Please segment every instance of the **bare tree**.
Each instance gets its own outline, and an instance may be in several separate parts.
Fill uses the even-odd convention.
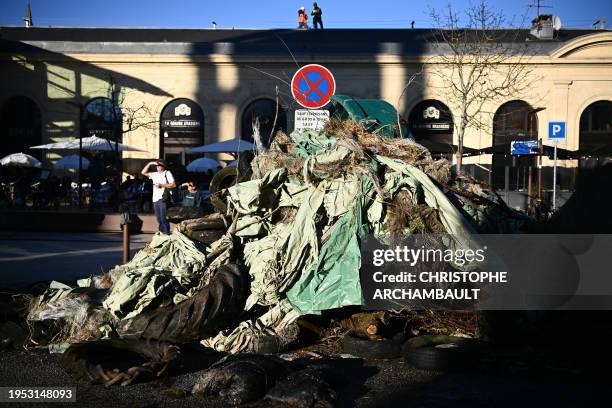
[[[136,96],[132,95],[134,91],[128,88],[124,88],[117,85],[112,77],[110,76],[108,93],[109,97],[120,111],[121,117],[117,118],[121,123],[121,134],[126,134],[139,129],[144,129],[155,130],[159,123],[158,119],[146,101],[143,100],[135,103]],[[125,99],[135,99],[128,104]]]
[[[457,170],[461,171],[465,132],[468,128],[491,130],[490,112],[485,111],[486,106],[511,98],[521,98],[530,88],[535,80],[532,76],[532,67],[528,64],[530,57],[525,31],[511,29],[502,12],[494,11],[482,0],[465,11],[465,22],[462,24],[458,15],[450,6],[441,14],[432,9],[431,15],[436,27],[432,39],[432,46],[434,50],[432,75],[440,77],[442,85],[440,89],[451,110],[459,114],[453,122],[458,142],[456,157]]]

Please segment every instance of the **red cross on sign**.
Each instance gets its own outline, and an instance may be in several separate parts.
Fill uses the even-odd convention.
[[[291,82],[292,95],[297,102],[305,108],[314,109],[320,108],[326,105],[329,101],[331,96],[334,95],[336,86],[334,77],[328,69],[323,66],[316,64],[310,64],[301,68],[295,73]]]

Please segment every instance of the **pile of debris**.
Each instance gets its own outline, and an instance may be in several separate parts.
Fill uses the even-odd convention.
[[[434,160],[427,149],[411,140],[380,137],[355,122],[331,120],[321,132],[309,131],[287,135],[279,133],[268,150],[253,159],[251,180],[233,185],[226,192],[227,212],[181,222],[171,236],[158,235],[129,262],[102,275],[80,280],[77,287],[55,283],[32,303],[28,317],[33,341],[61,350],[69,345],[107,338],[146,339],[178,344],[199,341],[204,346],[228,353],[253,352],[285,347],[297,339],[296,320],[304,315],[317,315],[328,310],[361,305],[362,299],[359,274],[361,264],[360,241],[367,234],[385,234],[452,233],[456,249],[469,248],[473,235],[479,232],[515,232],[528,225],[529,219],[509,209],[485,188],[470,178],[453,176],[448,160]]]

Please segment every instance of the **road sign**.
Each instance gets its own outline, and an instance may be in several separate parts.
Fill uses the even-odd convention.
[[[523,155],[538,154],[539,148],[539,144],[538,140],[530,140],[526,141],[511,141],[511,155]]]
[[[309,64],[299,69],[294,75],[291,82],[292,95],[297,102],[305,108],[316,109],[323,107],[329,102],[331,96],[334,95],[336,86],[334,77],[328,69],[318,64]]]
[[[294,130],[300,132],[306,130],[311,130],[320,131],[328,120],[330,116],[330,112],[327,110],[319,110],[297,109],[295,112]]]
[[[549,122],[548,131],[549,129],[548,135],[549,139],[557,140],[561,141],[565,139],[566,137],[566,123],[564,122]]]
[[[560,142],[565,142],[566,136],[566,122],[549,122],[549,139],[554,140],[554,153],[553,176],[553,197],[552,210],[555,211],[556,209],[556,186],[557,164],[557,144]]]

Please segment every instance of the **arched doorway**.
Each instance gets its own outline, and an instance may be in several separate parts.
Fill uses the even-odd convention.
[[[511,156],[510,147],[512,141],[538,140],[538,125],[536,111],[526,101],[514,100],[501,105],[495,113],[493,121],[493,140],[494,152],[492,162],[492,183],[495,188],[502,189],[508,189],[509,191],[528,190],[528,181],[529,167],[533,169],[536,165],[535,155]]]
[[[268,146],[270,140],[270,136],[275,134],[279,130],[286,132],[287,124],[286,111],[282,106],[278,105],[278,115],[276,101],[266,98],[261,98],[252,102],[244,109],[241,122],[241,135],[242,139],[253,142],[253,122],[259,117],[259,128],[263,144]]]
[[[28,152],[29,147],[42,143],[41,132],[41,113],[37,104],[29,98],[24,96],[15,96],[10,98],[3,104],[0,116],[0,137],[2,137],[2,143],[0,143],[0,158],[12,153],[25,152],[41,158],[41,150],[34,150]]]
[[[582,113],[580,119],[579,147],[580,151],[591,157],[581,160],[580,167],[594,167],[605,164],[610,162],[612,157],[612,101],[602,100],[590,104]]]
[[[412,134],[416,141],[426,140],[449,145],[453,145],[453,118],[450,109],[442,102],[437,100],[429,99],[418,103],[411,111],[409,117],[409,126]]]
[[[170,167],[175,169],[179,166],[183,166],[189,163],[196,156],[186,155],[185,151],[193,147],[204,145],[204,116],[202,108],[195,102],[189,99],[184,98],[180,98],[171,101],[162,110],[160,121],[161,140],[160,145],[160,156],[165,159]]]

